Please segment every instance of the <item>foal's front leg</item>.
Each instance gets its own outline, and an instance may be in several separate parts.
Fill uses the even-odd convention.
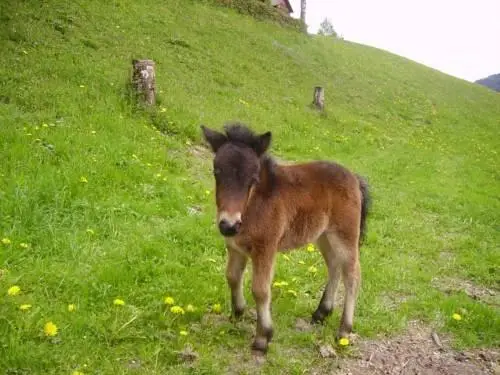
[[[271,283],[273,276],[275,255],[273,250],[260,250],[252,253],[252,266],[253,270],[252,291],[256,305],[257,313],[257,320],[256,335],[252,345],[253,350],[261,354],[266,353],[273,334],[271,311]]]
[[[247,262],[247,257],[236,250],[228,248],[228,259],[226,271],[226,278],[231,291],[232,311],[235,318],[239,318],[243,314],[246,303],[243,292],[243,275]]]

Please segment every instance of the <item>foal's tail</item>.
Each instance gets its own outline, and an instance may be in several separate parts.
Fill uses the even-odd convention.
[[[359,187],[362,195],[361,210],[360,231],[360,245],[364,241],[366,234],[366,221],[369,211],[371,204],[371,199],[368,182],[361,176],[357,175],[359,183]]]

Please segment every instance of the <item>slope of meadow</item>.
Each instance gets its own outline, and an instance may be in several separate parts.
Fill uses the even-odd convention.
[[[69,374],[74,370],[89,374],[218,373],[245,371],[254,326],[251,317],[235,325],[227,319],[231,306],[224,279],[225,249],[213,223],[214,209],[210,154],[201,147],[200,123],[217,128],[229,120],[241,120],[259,131],[273,131],[272,153],[286,160],[334,159],[369,178],[374,200],[367,241],[362,250],[363,284],[355,320],[355,332],[363,339],[402,332],[410,320],[419,320],[441,332],[451,334],[457,347],[488,347],[500,345],[499,291],[499,142],[500,98],[488,89],[453,78],[389,53],[344,41],[311,37],[196,1],[59,1],[7,0],[0,3],[0,122],[0,372],[10,374]],[[308,319],[318,302],[326,275],[319,253],[302,250],[279,258],[275,279],[289,284],[272,288],[275,335],[265,373],[302,373],[324,361],[317,354],[316,343],[332,343],[339,318],[338,310],[324,326],[302,331],[295,328],[297,318]],[[134,110],[127,89],[132,58],[151,58],[157,62],[158,105],[153,115]],[[327,111],[321,116],[308,106],[315,84],[326,88]],[[177,353],[190,344],[199,357],[191,366]],[[173,314],[163,298],[171,296],[186,314]],[[42,330],[49,320],[59,328],[55,336],[46,336]],[[15,284],[22,290],[14,297],[6,291]],[[246,293],[251,308],[253,304],[247,283]],[[462,315],[460,322],[451,318],[454,312]],[[123,299],[125,305],[114,305],[114,299]]]

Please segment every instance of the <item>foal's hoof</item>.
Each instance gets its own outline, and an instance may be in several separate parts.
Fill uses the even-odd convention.
[[[352,332],[352,326],[346,325],[342,325],[338,331],[337,335],[336,336],[336,341],[337,341],[343,338],[347,338],[348,339]]]
[[[255,340],[252,344],[251,346],[252,354],[255,356],[265,356],[268,350],[268,342],[266,341]]]
[[[325,316],[321,314],[317,309],[313,314],[312,316],[311,323],[314,324],[322,324],[324,321],[325,320]]]
[[[324,322],[326,318],[330,315],[331,311],[326,310],[319,307],[313,314],[312,317],[312,323],[315,324],[320,324]]]
[[[234,309],[233,312],[232,316],[237,320],[241,319],[244,313],[244,308],[240,309]]]

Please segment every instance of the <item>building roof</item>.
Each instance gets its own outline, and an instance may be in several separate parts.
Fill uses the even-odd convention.
[[[271,0],[271,2],[273,6],[280,5],[285,5],[289,12],[289,13],[293,13],[293,8],[292,8],[290,3],[289,0]]]

